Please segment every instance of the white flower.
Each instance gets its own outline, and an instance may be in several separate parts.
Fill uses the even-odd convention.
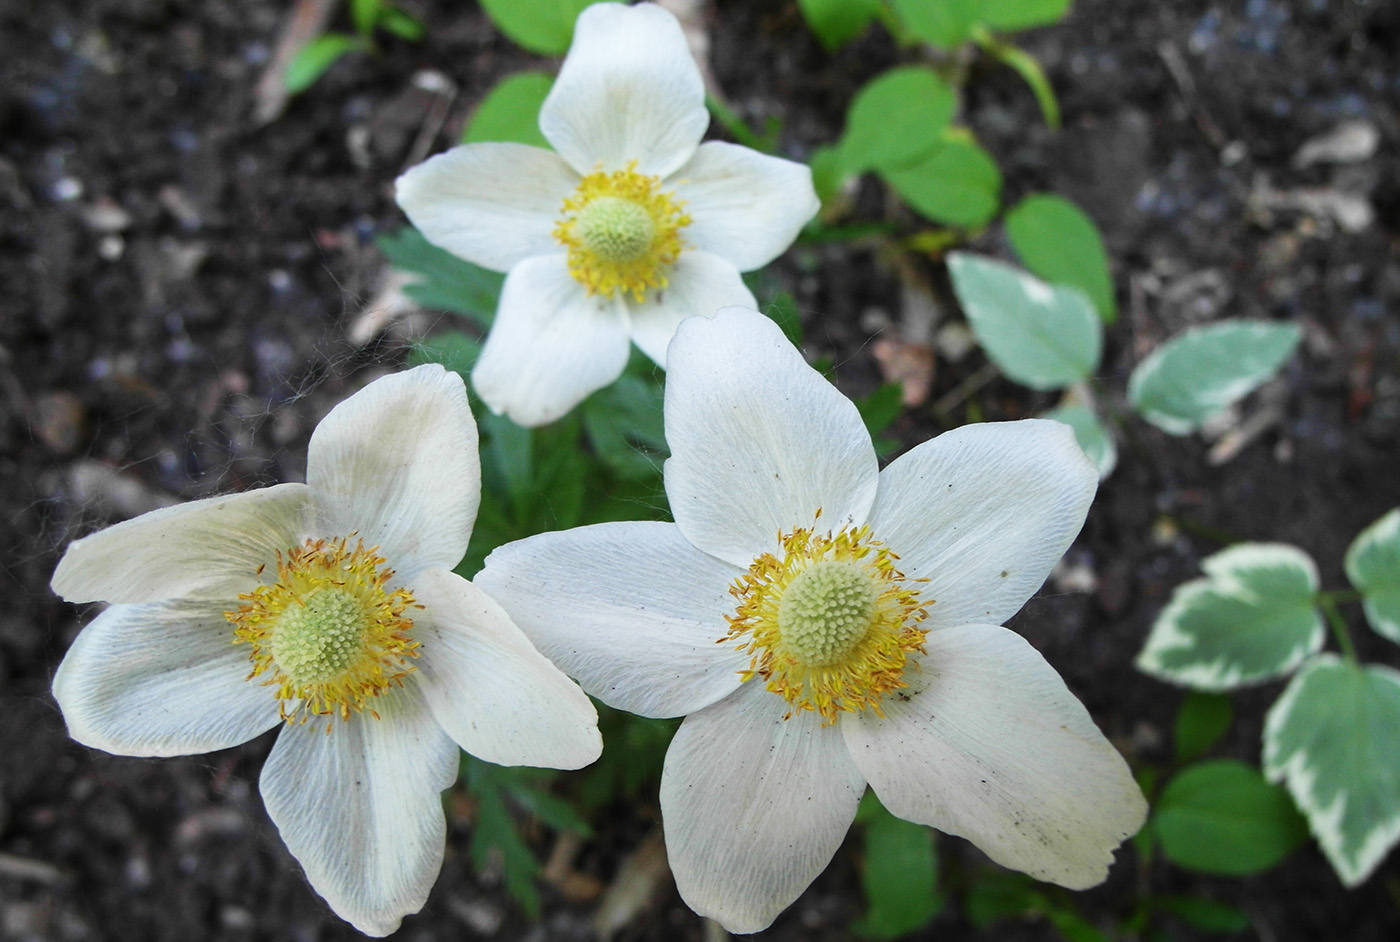
[[[386,935],[422,906],[441,866],[446,829],[440,793],[456,780],[461,749],[497,764],[578,768],[601,753],[595,710],[581,690],[543,657],[489,596],[450,570],[463,557],[480,499],[476,429],[461,378],[432,365],[379,379],[333,408],[311,436],[306,484],[286,484],[148,513],[71,544],[53,576],[53,589],[69,600],[115,602],[81,631],[57,672],[53,689],[74,739],[123,756],[175,756],[228,748],[282,726],[261,776],[261,791],[270,815],[312,884],[339,915],[369,935]]]
[[[965,426],[923,444],[881,470],[855,406],[806,364],[773,323],[755,312],[726,309],[682,324],[671,346],[664,415],[670,452],[664,479],[675,523],[612,523],[538,536],[496,549],[478,578],[546,655],[609,705],[650,717],[687,715],[666,755],[660,794],[668,856],[682,895],[691,907],[737,933],[762,930],[820,873],[841,843],[868,782],[894,815],[970,839],[995,861],[1070,888],[1101,883],[1117,845],[1141,826],[1147,806],[1126,765],[1053,669],[1017,634],[999,626],[1038,588],[1082,526],[1098,477],[1065,425],[1039,420]]]
[[[429,241],[480,266],[508,273],[492,328],[471,378],[487,406],[526,426],[554,421],[592,392],[615,380],[626,364],[631,341],[663,367],[667,345],[680,321],[691,315],[711,316],[723,305],[756,303],[738,273],[764,266],[786,248],[819,207],[806,166],[722,142],[699,143],[708,123],[702,78],[675,17],[657,6],[604,3],[586,7],[577,20],[573,43],[540,114],[540,130],[557,153],[514,143],[482,143],[460,146],[407,171],[397,182],[397,202]]]

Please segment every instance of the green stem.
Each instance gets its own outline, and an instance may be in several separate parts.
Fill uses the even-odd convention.
[[[1349,663],[1355,665],[1358,661],[1357,654],[1345,621],[1337,606],[1337,596],[1348,590],[1339,590],[1334,592],[1320,592],[1316,597],[1317,602],[1325,614],[1333,634],[1343,655]]]
[[[1060,128],[1060,113],[1057,99],[1046,75],[1036,59],[1018,47],[995,38],[985,27],[979,25],[973,28],[971,38],[984,51],[1018,73],[1031,89],[1040,107],[1047,126],[1053,130]]]
[[[728,132],[736,142],[751,149],[766,153],[772,153],[771,143],[762,139],[741,119],[739,115],[726,104],[712,95],[706,95],[706,106],[713,116]]]

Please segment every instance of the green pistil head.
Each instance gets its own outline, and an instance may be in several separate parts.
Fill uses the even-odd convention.
[[[364,651],[365,613],[357,596],[339,588],[324,588],[311,593],[299,604],[290,604],[279,617],[271,639],[271,653],[278,666],[290,678],[299,685],[326,683],[339,677],[360,658]]]
[[[596,257],[611,262],[627,262],[643,257],[651,248],[657,232],[655,223],[645,207],[628,199],[608,196],[600,196],[593,199],[578,212],[575,221],[575,234],[582,246]]]
[[[868,572],[856,564],[838,560],[827,560],[814,563],[793,578],[782,595],[778,608],[778,625],[783,647],[809,666],[823,666],[840,661],[865,637],[872,623],[878,597],[878,589]]]

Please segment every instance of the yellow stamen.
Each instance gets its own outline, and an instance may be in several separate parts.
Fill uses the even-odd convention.
[[[668,283],[667,273],[684,248],[678,231],[692,221],[683,211],[683,202],[660,190],[660,177],[637,174],[635,160],[624,169],[609,173],[598,170],[584,177],[573,194],[565,200],[553,236],[568,249],[568,269],[590,295],[597,294],[610,298],[620,292],[641,303],[649,289],[664,289]]]
[[[907,685],[903,679],[911,652],[922,652],[927,630],[917,626],[927,615],[927,606],[912,583],[895,567],[898,557],[862,527],[821,535],[803,527],[781,536],[782,558],[768,552],[758,557],[729,590],[739,602],[722,642],[740,640],[739,650],[751,652],[750,666],[740,674],[745,682],[761,676],[767,689],[786,698],[792,707],[785,719],[798,709],[819,712],[824,726],[834,724],[840,712],[870,709],[880,716],[882,695]]]
[[[262,684],[274,687],[282,719],[305,724],[311,716],[327,716],[327,733],[337,716],[343,721],[361,710],[379,718],[369,702],[392,687],[402,685],[402,678],[415,669],[408,660],[418,656],[419,643],[409,637],[412,621],[405,613],[412,608],[421,608],[406,589],[385,590],[395,571],[384,567],[386,560],[359,540],[351,550],[347,538],[309,541],[277,555],[277,580],[239,596],[242,605],[224,615],[234,626],[234,643],[250,643],[252,668],[248,680],[268,674]]]

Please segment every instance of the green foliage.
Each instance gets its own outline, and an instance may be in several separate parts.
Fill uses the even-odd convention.
[[[1056,23],[1064,17],[1070,5],[1070,0],[978,0],[978,21],[987,27],[1002,31],[1016,31]]]
[[[1098,365],[1101,347],[1101,325],[1087,297],[1077,289],[1051,286],[1014,267],[983,257],[960,252],[949,254],[948,264],[954,290],[982,347],[1009,378],[1036,389],[1055,389],[1089,377]]]
[[[861,880],[867,904],[866,913],[850,927],[856,934],[873,939],[892,939],[910,932],[932,921],[946,902],[938,886],[938,870],[934,832],[930,828],[897,818],[885,809],[871,789],[862,799],[855,819],[864,829],[864,850]]]
[[[515,812],[526,814],[555,830],[571,830],[585,835],[591,832],[569,803],[552,794],[549,789],[555,775],[554,771],[522,767],[501,767],[462,753],[462,782],[476,805],[469,850],[474,866],[481,871],[498,864],[506,890],[532,919],[540,913],[540,898],[535,882],[540,865],[518,825]]]
[[[945,129],[943,143],[926,156],[906,166],[884,168],[880,175],[913,209],[933,221],[953,226],[976,227],[986,224],[998,210],[1002,179],[995,160],[962,129]]]
[[[1271,781],[1284,781],[1335,871],[1348,888],[1361,884],[1400,839],[1400,693],[1400,671],[1377,665],[1365,666],[1324,654],[1313,659],[1298,672],[1267,715],[1264,738],[1264,766]]]
[[[572,39],[574,24],[579,13],[595,0],[481,0],[482,7],[498,29],[518,45],[531,52],[547,56],[561,56],[567,51]]]
[[[1031,272],[1048,282],[1076,287],[1089,296],[1102,319],[1111,324],[1117,319],[1113,287],[1102,237],[1093,221],[1071,202],[1057,195],[1037,194],[1025,198],[1006,214],[1005,223],[1008,239],[1022,262]]]
[[[1229,696],[1193,691],[1188,691],[1177,714],[1174,739],[1177,763],[1192,762],[1213,747],[1227,731],[1233,719],[1233,709]]]
[[[864,423],[872,438],[878,455],[883,456],[898,447],[899,442],[881,435],[899,416],[903,410],[903,388],[901,383],[886,383],[864,396],[855,400],[855,404]]]
[[[1232,320],[1186,330],[1161,346],[1140,363],[1129,379],[1128,394],[1131,405],[1146,419],[1170,434],[1185,435],[1273,376],[1292,355],[1301,338],[1301,330],[1296,325],[1240,320]]]
[[[951,119],[956,103],[953,91],[933,70],[919,66],[905,66],[890,70],[866,84],[857,94],[848,111],[845,130],[839,146],[844,174],[850,176],[870,170],[899,169],[929,156],[943,144],[943,131]]]
[[[1251,921],[1248,915],[1234,905],[1200,897],[1190,896],[1168,896],[1156,898],[1153,902],[1158,909],[1174,916],[1191,927],[1205,931],[1225,934],[1242,932],[1251,927]]]
[[[934,3],[927,0],[889,0],[893,12],[912,38],[929,44],[941,49],[949,49],[969,39],[974,25],[978,22],[982,0],[938,0]]]
[[[1117,448],[1111,433],[1099,420],[1094,411],[1085,406],[1072,403],[1047,411],[1041,418],[1059,421],[1071,427],[1081,448],[1098,469],[1100,478],[1106,478],[1117,465]]]
[[[1284,544],[1245,543],[1231,547],[1202,561],[1207,577],[1180,585],[1154,624],[1148,640],[1136,663],[1139,669],[1172,682],[1208,691],[1223,691],[1285,675],[1321,647],[1325,630],[1315,602],[1318,585],[1316,566],[1304,552]]]
[[[798,0],[798,6],[809,27],[828,50],[835,50],[864,31],[880,10],[880,0]]]
[[[1366,618],[1375,632],[1400,644],[1400,509],[1394,509],[1361,532],[1348,549],[1345,559],[1346,573],[1353,586],[1361,593]]]
[[[1221,759],[1188,767],[1165,786],[1152,813],[1151,826],[1167,858],[1189,870],[1240,877],[1274,867],[1307,839],[1307,827],[1282,788],[1268,784],[1258,770],[1237,760]]]
[[[645,792],[652,793],[659,781],[666,751],[681,720],[675,719],[649,719],[622,712],[595,700],[604,747],[600,759],[573,776],[580,807],[589,813],[602,809],[615,801],[635,801]]]
[[[467,316],[481,327],[489,326],[493,318],[504,278],[502,274],[483,269],[431,244],[413,227],[405,227],[396,233],[381,235],[375,243],[394,267],[417,276],[417,280],[404,289],[407,296],[424,307],[449,311]]]
[[[463,132],[462,143],[491,141],[512,142],[547,148],[548,144],[539,129],[538,121],[540,109],[553,85],[553,77],[543,72],[527,71],[511,75],[498,82],[479,103]]]
[[[288,92],[295,94],[304,91],[312,85],[337,61],[346,54],[364,48],[364,42],[360,37],[336,33],[328,33],[317,37],[300,49],[290,62],[284,74],[284,85]]]

